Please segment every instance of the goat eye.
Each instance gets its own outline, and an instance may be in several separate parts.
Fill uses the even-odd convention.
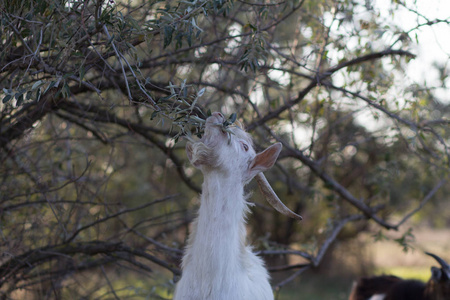
[[[249,149],[248,145],[244,143],[243,144],[244,150],[247,152]]]

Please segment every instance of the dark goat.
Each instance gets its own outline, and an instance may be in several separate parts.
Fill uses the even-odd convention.
[[[426,284],[416,280],[405,280],[395,276],[386,275],[373,277],[361,278],[353,287],[349,300],[450,300],[450,265],[442,259],[436,255],[426,252],[426,254],[432,256],[441,266],[441,268],[433,267],[431,269],[432,275],[430,279]]]

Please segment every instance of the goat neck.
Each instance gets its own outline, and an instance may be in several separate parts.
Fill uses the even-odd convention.
[[[245,253],[245,214],[247,210],[247,205],[243,197],[243,184],[234,178],[230,177],[224,178],[218,173],[212,172],[205,179],[202,188],[201,202],[197,219],[193,229],[192,238],[189,242],[190,247],[189,252],[191,257],[189,261],[196,269],[196,274],[201,274],[209,277],[218,275],[223,277],[226,274],[233,274],[233,269],[238,268]],[[207,278],[204,278],[198,282],[202,282]]]

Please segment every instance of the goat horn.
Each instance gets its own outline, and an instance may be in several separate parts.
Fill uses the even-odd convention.
[[[432,257],[441,265],[442,269],[446,271],[447,273],[450,272],[450,265],[445,261],[441,258],[434,254],[427,252],[424,253]]]
[[[262,172],[259,172],[255,177],[261,191],[265,197],[266,199],[273,208],[279,212],[287,216],[295,219],[302,220],[302,217],[299,215],[290,210],[289,208],[284,205],[275,193]]]

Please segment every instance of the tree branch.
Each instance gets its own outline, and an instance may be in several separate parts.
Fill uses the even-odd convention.
[[[395,55],[404,56],[415,57],[415,55],[409,52],[401,50],[396,50],[388,49],[383,51],[375,53],[368,54],[339,64],[335,66],[328,69],[322,73],[317,74],[316,78],[309,83],[303,90],[299,92],[296,98],[288,101],[283,105],[274,110],[267,113],[266,115],[251,123],[247,126],[247,130],[251,131],[260,126],[277,117],[282,113],[302,101],[306,96],[314,87],[319,86],[322,82],[324,80],[332,75],[336,72],[344,68],[363,63],[369,61],[381,58],[387,56]]]

